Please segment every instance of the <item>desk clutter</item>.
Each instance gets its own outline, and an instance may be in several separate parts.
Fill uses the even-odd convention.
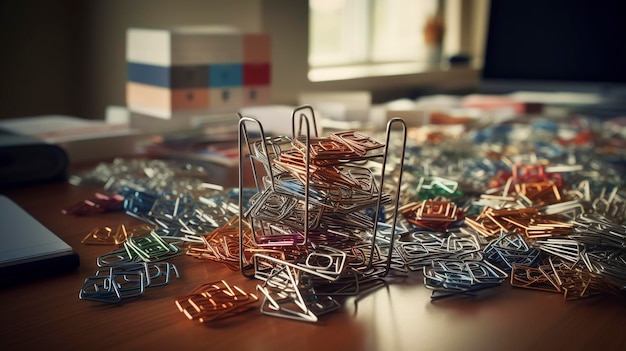
[[[64,180],[68,175],[68,169],[69,161],[67,153],[60,147],[43,141],[35,137],[6,131],[0,127],[0,159],[2,163],[2,170],[0,173],[0,189],[5,189],[15,186],[21,186],[59,180]]]
[[[608,144],[620,142],[613,133],[611,139],[599,138],[609,122],[583,118],[557,122],[537,117],[487,126],[456,137],[432,136],[416,139],[401,119],[390,119],[385,132],[370,135],[354,130],[330,132],[327,136],[318,136],[313,108],[301,105],[292,112],[292,136],[264,136],[262,124],[252,117],[239,115],[239,187],[227,188],[209,182],[202,165],[170,160],[146,159],[118,159],[69,178],[76,185],[96,182],[103,185],[103,192],[65,210],[65,215],[96,215],[104,211],[123,211],[145,223],[133,228],[96,228],[85,236],[84,244],[114,245],[115,249],[97,259],[98,273],[86,279],[79,298],[109,303],[140,296],[147,286],[165,284],[180,273],[169,261],[178,256],[221,264],[258,282],[255,292],[247,292],[218,277],[174,298],[174,305],[186,318],[204,324],[257,309],[264,315],[306,322],[319,322],[324,315],[341,309],[347,301],[398,281],[415,283],[416,276],[431,293],[432,300],[478,297],[482,291],[508,283],[513,287],[558,293],[568,301],[607,294],[624,295],[626,287],[626,196],[623,192],[621,156]]]

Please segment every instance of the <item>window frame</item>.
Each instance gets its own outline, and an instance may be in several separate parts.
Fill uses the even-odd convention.
[[[273,43],[272,80],[272,101],[278,104],[297,104],[299,92],[364,90],[371,92],[374,103],[405,97],[413,97],[419,94],[470,91],[478,85],[480,76],[480,66],[484,45],[484,37],[489,0],[446,0],[446,16],[456,16],[458,22],[457,37],[452,41],[447,41],[445,50],[467,52],[474,56],[473,64],[461,67],[452,67],[442,66],[425,68],[415,64],[402,66],[395,64],[356,66],[351,74],[341,74],[332,68],[310,68],[308,61],[308,46],[309,16],[308,1],[278,0],[262,0],[262,29],[271,35]],[[309,79],[309,72],[326,75],[320,79]]]

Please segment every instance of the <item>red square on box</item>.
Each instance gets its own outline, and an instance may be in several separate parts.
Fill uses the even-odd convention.
[[[268,63],[244,63],[243,68],[243,86],[256,85],[269,85],[271,81],[271,65]]]

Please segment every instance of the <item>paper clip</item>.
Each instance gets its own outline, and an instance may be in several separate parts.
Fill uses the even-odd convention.
[[[127,240],[129,236],[140,235],[144,235],[154,229],[152,226],[145,224],[133,226],[127,228],[125,225],[121,225],[114,231],[109,227],[98,227],[89,232],[81,241],[82,244],[109,245],[118,245],[123,243]]]
[[[172,243],[170,243],[153,231],[144,235],[129,237],[124,244],[124,248],[131,259],[137,258],[142,261],[149,262],[162,261],[178,255],[183,251]]]
[[[408,204],[403,206],[399,209],[404,218],[410,223],[422,228],[426,228],[436,231],[444,230],[453,224],[459,222],[465,218],[463,211],[455,204],[448,200],[438,201],[440,200],[425,200],[420,202]]]
[[[375,150],[379,150],[386,145],[373,139],[369,136],[359,132],[355,131],[346,131],[344,132],[330,133],[330,138],[341,142],[347,145],[361,156],[366,156],[370,152]]]
[[[310,322],[314,322],[318,321],[320,316],[329,312],[339,309],[341,306],[335,299],[329,296],[317,296],[314,294],[307,294],[306,300],[300,289],[304,288],[306,294],[313,287],[296,283],[306,281],[306,273],[311,274],[311,271],[297,266],[262,255],[255,255],[255,266],[259,272],[266,271],[271,268],[268,274],[260,274],[256,277],[262,277],[265,282],[261,285],[257,285],[257,289],[262,293],[264,297],[261,307],[261,313],[266,315],[302,321]],[[319,275],[319,273],[314,273],[314,275]]]
[[[165,285],[170,282],[170,275],[172,271],[179,277],[178,271],[174,265],[166,262],[152,263],[149,264],[145,263],[127,263],[119,264],[98,270],[94,276],[86,278],[79,292],[79,299],[107,303],[118,303],[125,299],[142,296],[148,287],[156,287]]]
[[[562,293],[561,289],[557,282],[556,282],[541,269],[537,267],[530,267],[517,264],[513,264],[511,271],[511,278],[510,282],[511,286],[550,292]]]
[[[71,215],[82,216],[90,215],[107,212],[121,210],[123,206],[124,197],[117,194],[109,195],[101,193],[95,193],[94,198],[87,199],[77,204],[62,210],[62,213]]]
[[[540,251],[534,247],[530,247],[524,238],[520,233],[512,232],[502,232],[498,238],[490,242],[483,250],[485,255],[485,259],[498,266],[504,269],[511,270],[515,264],[528,267],[536,267],[540,259]]]
[[[255,294],[247,293],[238,287],[230,285],[223,280],[217,282],[207,283],[199,286],[188,294],[178,297],[175,301],[176,307],[190,320],[195,320],[201,323],[207,323],[232,317],[251,309],[258,298]]]
[[[439,261],[433,261],[431,267],[423,267],[424,281],[424,285],[428,288],[432,290],[431,299],[438,299],[452,296],[465,295],[474,296],[480,290],[497,286],[501,284],[508,277],[507,273],[492,265],[485,261],[474,261],[466,262],[437,260]]]

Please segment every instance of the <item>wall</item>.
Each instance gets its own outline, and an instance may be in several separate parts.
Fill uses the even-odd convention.
[[[0,118],[16,117],[42,113],[58,113],[69,111],[74,103],[72,97],[79,96],[80,87],[76,78],[83,61],[81,48],[76,44],[81,42],[82,31],[77,30],[81,21],[77,15],[83,11],[80,1],[53,2],[8,0],[0,2]]]
[[[209,0],[59,0],[5,0],[0,3],[0,94],[0,118],[7,118],[47,114],[66,114],[95,119],[103,118],[107,105],[124,105],[126,72],[125,57],[125,41],[126,29],[130,27],[157,27],[161,26],[226,24],[235,26],[244,31],[261,31],[260,0],[243,0],[231,1]]]

